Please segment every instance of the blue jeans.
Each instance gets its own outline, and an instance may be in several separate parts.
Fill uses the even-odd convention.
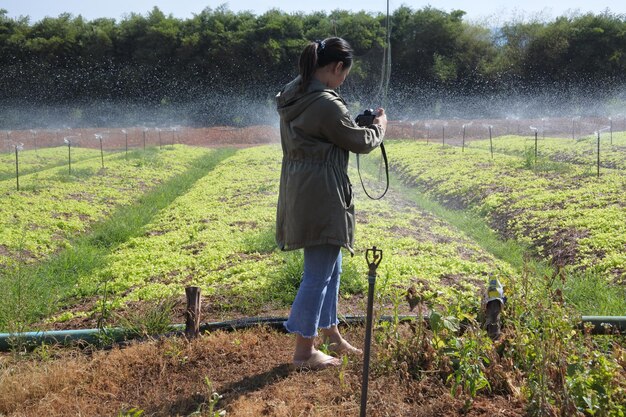
[[[290,312],[289,319],[283,324],[289,333],[296,333],[308,339],[317,336],[317,328],[328,328],[338,324],[337,315],[337,304],[341,270],[342,258],[340,247],[332,245],[321,245],[304,248],[304,270],[302,280]]]

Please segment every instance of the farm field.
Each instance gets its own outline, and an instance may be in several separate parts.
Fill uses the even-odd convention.
[[[281,155],[279,145],[213,149],[177,145],[106,156],[104,171],[98,158],[78,162],[75,174],[68,174],[66,166],[39,168],[24,176],[24,190],[16,193],[12,179],[2,180],[2,213],[25,213],[3,227],[0,293],[0,330],[64,329],[131,324],[149,332],[147,320],[159,308],[170,322],[181,322],[180,307],[184,286],[200,285],[203,296],[203,321],[220,320],[245,316],[285,315],[297,288],[302,266],[301,253],[277,251],[273,231]],[[357,203],[356,256],[344,256],[340,314],[364,314],[367,270],[363,252],[374,244],[385,251],[377,284],[376,314],[417,314],[409,325],[393,321],[376,326],[369,415],[513,416],[536,415],[617,415],[626,412],[626,354],[618,337],[592,336],[576,329],[581,315],[607,313],[585,311],[586,306],[565,300],[534,262],[516,266],[484,249],[483,245],[462,229],[429,212],[398,186],[379,202],[365,199],[354,165],[350,171]],[[266,328],[229,333],[216,332],[191,343],[176,338],[145,342],[88,355],[46,346],[35,349],[29,360],[9,355],[0,357],[0,415],[41,415],[42,410],[55,410],[56,415],[129,415],[134,407],[153,415],[209,415],[223,409],[230,415],[352,415],[358,412],[361,362],[353,357],[340,368],[316,373],[291,373],[287,367],[293,339]],[[618,246],[622,244],[624,177],[607,169],[598,180],[578,165],[526,167],[524,157],[500,154],[492,161],[488,150],[451,148],[411,141],[390,140],[387,145],[392,170],[407,185],[473,218],[485,218],[497,233],[529,247],[565,272],[587,270],[619,282],[625,263]],[[508,296],[501,339],[493,343],[481,328],[483,291],[490,278],[500,279]],[[151,206],[155,210],[131,226],[132,232],[108,237],[128,212],[144,212]],[[45,284],[47,295],[24,300],[23,293]],[[363,328],[356,326],[345,329],[350,340],[363,340]],[[376,169],[366,163],[365,182],[376,185]],[[87,265],[72,266],[86,252],[98,260]],[[89,204],[77,205],[72,196],[90,194]],[[58,280],[48,279],[61,269],[71,271]],[[83,214],[55,218],[55,212]],[[428,326],[421,319],[422,313],[431,315]],[[64,410],[72,395],[72,409]],[[587,219],[600,214],[604,221]]]
[[[122,309],[137,302],[150,302],[183,293],[184,286],[199,285],[208,299],[210,308],[227,316],[233,309],[239,314],[252,314],[273,305],[284,308],[295,295],[302,261],[299,252],[281,253],[275,247],[273,230],[280,163],[280,148],[275,145],[244,149],[218,163],[214,168],[143,226],[139,235],[122,242],[107,254],[99,268],[74,277],[74,286],[65,297],[80,303],[98,296],[106,289],[110,308]],[[512,270],[505,264],[494,259],[458,232],[396,196],[379,202],[362,201],[359,212],[359,236],[364,236],[380,247],[391,248],[380,271],[386,278],[386,288],[407,287],[412,284],[428,287],[433,294],[439,290],[442,301],[448,302],[457,297],[467,298],[475,311],[480,303],[479,290],[483,288],[489,277],[495,275],[506,281]],[[361,257],[347,258],[342,281],[347,295],[362,293],[365,287],[366,266]],[[52,322],[92,317],[91,324],[95,324],[95,316],[101,306],[94,302],[86,304],[92,308],[84,310],[60,299],[65,311],[52,318]],[[180,147],[179,153],[200,157],[210,151]],[[174,157],[174,148],[160,152],[154,151],[157,159]],[[37,201],[29,205],[40,210],[42,217],[50,216],[45,205]],[[104,193],[113,184],[109,179],[106,186],[86,183],[83,187],[101,187]],[[40,227],[33,232],[43,236],[53,234]],[[355,249],[363,253],[368,242],[360,242]],[[162,176],[162,172],[152,171],[144,174]],[[36,198],[26,193],[16,198]],[[72,249],[67,237],[65,242],[66,250]],[[21,255],[17,252],[10,259],[15,260]],[[126,204],[129,200],[121,200],[117,204]],[[60,224],[53,223],[49,228],[53,229]],[[89,218],[81,226],[87,228]],[[171,166],[162,166],[173,173]],[[43,255],[51,250],[46,246]]]

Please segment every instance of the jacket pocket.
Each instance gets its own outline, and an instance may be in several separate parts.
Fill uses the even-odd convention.
[[[345,187],[344,185],[345,193],[345,209],[349,209],[353,207],[353,192],[352,185],[347,175],[345,175]]]
[[[353,194],[352,185],[346,173],[338,167],[332,166],[331,171],[333,175],[335,184],[334,185],[335,188],[340,200],[340,202],[344,209],[348,209],[352,208],[353,204]]]

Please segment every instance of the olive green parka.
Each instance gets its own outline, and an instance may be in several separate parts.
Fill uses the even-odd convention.
[[[301,78],[299,76],[284,87],[276,96],[278,112],[280,116],[280,132],[283,155],[276,223],[276,238],[278,246],[284,251],[322,244],[330,244],[345,247],[353,254],[355,221],[352,188],[347,172],[350,152],[366,154],[381,144],[385,132],[381,125],[358,127],[351,117],[344,101],[339,94],[316,79],[311,80],[305,91],[300,91]]]

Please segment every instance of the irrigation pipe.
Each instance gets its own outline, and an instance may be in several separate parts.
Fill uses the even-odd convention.
[[[107,339],[117,342],[143,337],[130,329],[115,327],[116,328],[96,329],[64,330],[15,333],[0,333],[0,351],[9,351],[14,344],[18,340],[28,346],[37,346],[43,344],[67,344],[81,342],[88,344],[96,344],[106,333]],[[281,331],[285,331],[283,324],[287,317],[254,317],[227,321],[203,323],[200,327],[200,332],[231,331],[245,329],[257,326],[265,326]],[[590,333],[595,335],[608,334],[626,334],[626,316],[582,316],[580,328],[589,327]],[[340,324],[364,324],[367,316],[351,315],[340,318]],[[170,326],[170,334],[184,335],[185,324],[175,324]],[[396,318],[401,322],[417,320],[419,316],[415,315],[401,315]],[[396,319],[392,316],[380,316],[377,322],[390,322]],[[422,316],[423,319],[428,320],[428,316]]]
[[[67,344],[81,342],[88,344],[95,344],[105,336],[109,340],[118,342],[135,338],[139,338],[143,336],[130,329],[119,327],[99,329],[62,330],[15,333],[0,333],[0,351],[9,351],[16,340],[28,346],[37,346],[43,343],[50,344]],[[283,325],[287,317],[253,317],[228,321],[204,323],[200,325],[200,332],[227,331],[241,330],[258,326],[264,326],[286,332]],[[365,324],[366,316],[351,315],[340,318],[340,324]],[[169,334],[184,335],[185,324],[174,324],[169,327]],[[398,317],[399,322],[417,319],[417,315],[403,315]],[[379,322],[395,320],[393,316],[383,316],[379,318]]]

